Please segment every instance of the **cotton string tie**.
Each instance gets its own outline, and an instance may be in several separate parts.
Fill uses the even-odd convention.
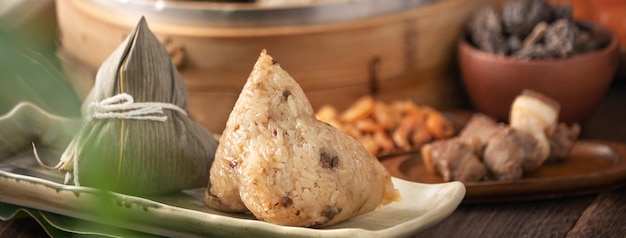
[[[187,114],[184,110],[174,104],[159,102],[134,102],[134,98],[130,95],[125,93],[121,93],[105,99],[99,102],[95,101],[90,103],[88,109],[92,118],[99,119],[105,119],[112,118],[123,119],[146,120],[159,121],[163,122],[167,120],[167,116],[164,114],[163,109],[168,109],[177,111],[187,116]]]

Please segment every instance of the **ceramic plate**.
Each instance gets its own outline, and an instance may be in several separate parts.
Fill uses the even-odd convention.
[[[622,185],[626,180],[626,144],[602,141],[578,140],[567,159],[559,163],[550,163],[542,165],[539,170],[516,181],[509,182],[505,181],[495,181],[465,182],[467,193],[464,202],[489,202],[526,200],[552,198],[577,195],[597,192],[603,189]],[[382,161],[392,175],[406,180],[423,183],[439,183],[444,182],[440,176],[428,172],[424,166],[419,152],[410,154],[388,157]]]
[[[75,232],[88,230],[92,233],[114,236],[130,231],[174,237],[189,236],[204,236],[239,237],[244,236],[267,237],[400,237],[414,234],[440,221],[452,213],[464,198],[465,186],[459,182],[432,184],[424,184],[393,178],[393,183],[401,192],[404,200],[380,208],[370,213],[359,216],[334,226],[322,229],[317,229],[281,226],[259,221],[249,214],[234,214],[220,212],[207,207],[202,203],[203,188],[191,190],[168,196],[144,198],[108,192],[84,187],[61,185],[61,176],[55,171],[48,171],[40,169],[30,152],[0,161],[0,202],[19,206],[24,211],[40,214],[46,219],[47,224]],[[17,212],[16,208],[5,212],[4,219],[9,219]],[[102,224],[105,228],[95,229],[93,224]],[[77,222],[68,222],[67,219],[72,219]],[[81,220],[86,225],[80,225]]]

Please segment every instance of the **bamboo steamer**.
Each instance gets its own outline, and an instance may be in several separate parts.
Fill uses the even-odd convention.
[[[325,104],[330,104],[342,110],[364,95],[373,94],[382,100],[410,99],[420,104],[426,104],[442,109],[458,106],[461,99],[461,86],[455,78],[455,46],[465,21],[475,9],[494,0],[449,0],[433,1],[419,6],[369,17],[360,16],[356,18],[280,25],[279,20],[248,26],[240,22],[230,27],[219,21],[212,22],[183,22],[171,19],[162,19],[155,12],[118,12],[89,0],[57,0],[56,5],[59,28],[60,50],[74,70],[70,75],[77,75],[77,71],[89,72],[73,79],[82,96],[93,82],[93,74],[104,60],[123,40],[143,14],[146,18],[152,31],[172,49],[183,49],[172,55],[176,63],[180,63],[180,70],[189,91],[189,110],[192,117],[214,132],[221,132],[236,100],[261,50],[265,48],[295,78],[305,91],[315,109]],[[189,7],[199,7],[203,5],[183,5]]]

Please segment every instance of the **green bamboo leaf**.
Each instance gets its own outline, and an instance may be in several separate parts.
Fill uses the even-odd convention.
[[[60,64],[55,56],[44,53],[35,52],[27,46],[21,43],[21,39],[0,29],[0,114],[6,113],[10,110],[17,104],[23,101],[29,101],[43,108],[44,110],[57,115],[68,117],[75,117],[79,115],[80,101],[72,86],[60,69]]]

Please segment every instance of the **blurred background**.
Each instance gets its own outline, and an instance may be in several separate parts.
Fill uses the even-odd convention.
[[[472,109],[473,105],[462,82],[457,59],[457,44],[472,13],[483,6],[507,2],[500,0],[442,0],[350,1],[344,0],[262,1],[256,2],[136,0],[5,0],[0,3],[0,31],[2,35],[0,49],[0,113],[5,113],[20,100],[31,100],[58,114],[77,116],[80,103],[92,86],[95,75],[102,62],[122,41],[141,16],[145,16],[151,29],[167,48],[184,79],[189,90],[191,115],[213,132],[221,132],[230,111],[260,51],[265,48],[303,87],[316,110],[326,104],[331,104],[341,111],[363,95],[372,95],[381,100],[409,99],[421,105],[428,105],[441,110]],[[551,3],[570,3],[573,7],[573,14],[576,19],[595,21],[605,26],[619,36],[622,44],[621,55],[623,60],[626,34],[626,2],[618,0],[550,0]],[[615,78],[625,78],[624,59]]]
[[[56,114],[70,116],[78,116],[80,100],[71,84],[61,70],[61,64],[55,54],[58,48],[56,15],[53,1],[32,1],[8,0],[0,2],[0,113],[5,114],[21,101],[31,101]]]

